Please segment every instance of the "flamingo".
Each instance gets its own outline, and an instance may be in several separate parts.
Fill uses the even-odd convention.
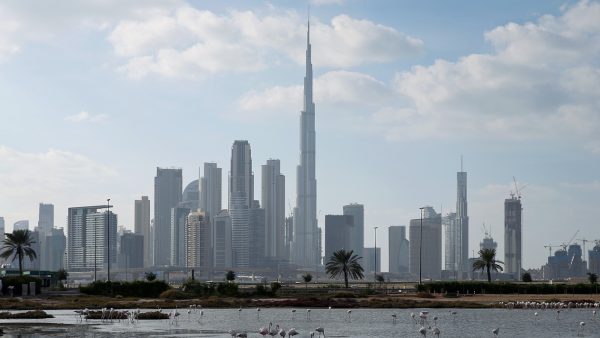
[[[425,327],[421,326],[418,332],[424,337],[426,337],[426,335],[427,331]]]
[[[231,337],[236,337],[237,333],[237,331],[233,329],[229,329],[231,330],[228,330],[228,335],[229,333]]]
[[[351,320],[351,318],[352,310],[347,310],[347,317],[350,322]]]
[[[584,334],[584,328],[586,324],[586,323],[582,321],[582,322],[579,323],[578,336],[583,336]]]
[[[493,333],[495,337],[498,337],[499,333],[499,328],[496,328],[492,330],[492,334]]]
[[[433,317],[434,326],[437,326],[437,323],[438,317],[436,316]]]
[[[413,321],[414,324],[416,322],[415,315],[416,314],[412,313],[410,315]]]
[[[272,337],[276,336],[278,333],[279,329],[279,325],[275,325],[277,326],[275,328],[271,328],[269,332],[269,335]]]
[[[436,326],[435,326],[432,331],[433,331],[434,336],[439,337],[441,332],[439,328]]]
[[[322,334],[324,338],[325,336],[324,330],[325,331],[323,327],[319,327],[314,330],[319,333],[319,338],[321,335]]]
[[[296,330],[295,328],[291,328],[288,332],[288,336],[291,337],[295,336],[299,334]]]
[[[310,338],[314,338],[314,334],[315,334],[312,330],[310,333]]]
[[[286,336],[286,331],[284,329],[280,329],[278,332],[279,335],[283,338]]]
[[[307,309],[306,312],[307,310],[307,320],[310,320],[310,315],[311,309]]]
[[[260,313],[261,309],[259,308],[256,309],[257,313],[257,319],[260,319]]]
[[[241,332],[237,334],[236,337],[245,338],[247,338],[247,333],[245,332]]]
[[[292,316],[292,320],[295,320],[295,317],[296,309],[292,309],[291,312]]]
[[[560,318],[560,316],[561,310],[557,310],[557,314],[556,319],[559,320]]]
[[[397,316],[396,314],[393,314],[391,315],[393,319],[393,324],[396,324]]]
[[[265,336],[269,334],[270,329],[272,325],[272,323],[269,323],[269,328],[261,327],[258,332],[260,334],[264,337]]]

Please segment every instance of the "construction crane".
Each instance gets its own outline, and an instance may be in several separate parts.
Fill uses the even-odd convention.
[[[563,243],[562,245],[565,251],[567,250],[567,248],[573,241],[579,232],[579,231],[578,229],[575,233],[567,243]]]
[[[523,189],[528,185],[526,184],[524,185],[519,188],[515,176],[513,176],[513,179],[515,191],[513,194],[512,190],[510,194],[512,198],[513,197],[514,197],[516,193],[516,197],[520,200],[522,196],[521,193]]]
[[[547,257],[551,257],[552,255],[552,249],[556,247],[561,247],[564,245],[555,245],[549,244],[544,246],[544,248],[550,249],[549,250],[549,256]]]

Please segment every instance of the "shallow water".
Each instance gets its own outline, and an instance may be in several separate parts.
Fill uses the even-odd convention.
[[[114,337],[230,337],[227,331],[231,329],[248,332],[248,337],[261,337],[257,332],[260,327],[268,326],[270,322],[287,330],[293,327],[300,333],[297,337],[310,337],[310,333],[317,327],[325,327],[326,337],[421,337],[418,332],[420,325],[413,322],[409,314],[425,310],[429,311],[429,325],[433,326],[433,317],[438,316],[437,325],[441,332],[440,337],[493,337],[492,330],[497,327],[501,328],[499,337],[578,337],[579,322],[586,322],[583,333],[583,337],[600,337],[600,317],[595,319],[591,309],[562,310],[558,319],[556,310],[456,309],[353,309],[349,317],[346,309],[312,309],[308,319],[306,309],[296,309],[296,314],[292,315],[291,309],[261,309],[260,314],[253,308],[245,308],[240,312],[236,309],[204,309],[204,316],[200,316],[200,310],[188,314],[186,309],[179,309],[180,315],[176,324],[170,325],[168,320],[140,321],[134,324],[122,322],[103,323],[97,320],[79,323],[73,311],[66,310],[46,311],[56,318],[41,320],[0,320],[0,327],[4,328],[7,334],[2,337],[91,337],[95,338]],[[47,324],[76,324],[73,326],[55,326]],[[393,323],[392,313],[397,315],[397,322]],[[434,337],[432,332],[428,330],[427,337]],[[450,311],[456,311],[457,315],[452,315]],[[27,323],[22,326],[15,323]],[[538,316],[533,315],[537,310]]]

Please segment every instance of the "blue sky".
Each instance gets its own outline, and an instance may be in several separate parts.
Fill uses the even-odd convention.
[[[463,154],[468,180],[471,248],[481,240],[483,223],[490,228],[503,253],[503,201],[511,192],[513,175],[523,186],[525,267],[538,267],[548,254],[543,245],[565,243],[578,228],[578,238],[599,239],[600,199],[600,98],[596,89],[600,83],[600,3],[595,1],[518,1],[484,2],[314,0],[311,5],[317,121],[317,162],[318,204],[322,226],[325,214],[341,213],[342,205],[351,202],[365,203],[366,245],[373,245],[373,226],[379,226],[378,246],[383,242],[384,270],[387,264],[387,225],[405,225],[419,214],[419,207],[427,204],[445,212],[455,209],[456,175]],[[38,202],[55,203],[57,227],[65,225],[67,207],[101,202],[110,196],[122,225],[133,226],[133,199],[152,194],[155,166],[182,166],[186,183],[196,178],[202,162],[215,161],[228,172],[231,143],[236,139],[248,139],[252,147],[257,188],[260,184],[260,165],[270,158],[280,158],[287,183],[287,201],[295,205],[295,167],[298,162],[298,120],[301,103],[307,3],[303,1],[245,1],[215,2],[170,0],[166,1],[62,1],[58,5],[8,0],[0,4],[0,210],[10,228],[20,218],[36,223]]]

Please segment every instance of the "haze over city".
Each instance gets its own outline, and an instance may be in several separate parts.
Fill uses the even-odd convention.
[[[538,268],[547,261],[548,251],[543,245],[566,243],[578,229],[577,238],[599,239],[600,199],[600,103],[597,89],[600,85],[600,1],[513,1],[498,3],[462,2],[460,6],[439,2],[316,0],[309,5],[315,102],[317,206],[318,225],[323,228],[326,214],[342,214],[342,206],[354,202],[364,205],[364,246],[373,246],[374,226],[378,226],[377,246],[382,248],[382,270],[387,270],[387,226],[404,225],[420,217],[420,207],[430,205],[443,214],[456,210],[457,173],[462,167],[468,174],[469,248],[476,251],[483,236],[482,223],[504,251],[504,200],[515,192],[513,176],[521,189],[523,210],[523,268]],[[15,222],[26,219],[36,225],[40,201],[55,204],[55,226],[67,228],[67,208],[103,204],[110,198],[120,225],[134,229],[134,201],[144,195],[153,198],[156,167],[182,167],[184,187],[197,178],[204,162],[216,162],[223,170],[222,206],[228,206],[227,187],[233,141],[246,139],[251,146],[256,200],[260,198],[261,166],[270,158],[280,159],[285,182],[286,217],[296,205],[296,167],[299,163],[299,119],[303,104],[307,18],[306,1],[232,1],[225,3],[190,1],[148,1],[90,2],[67,1],[54,4],[6,1],[0,4],[0,207],[8,233]]]

